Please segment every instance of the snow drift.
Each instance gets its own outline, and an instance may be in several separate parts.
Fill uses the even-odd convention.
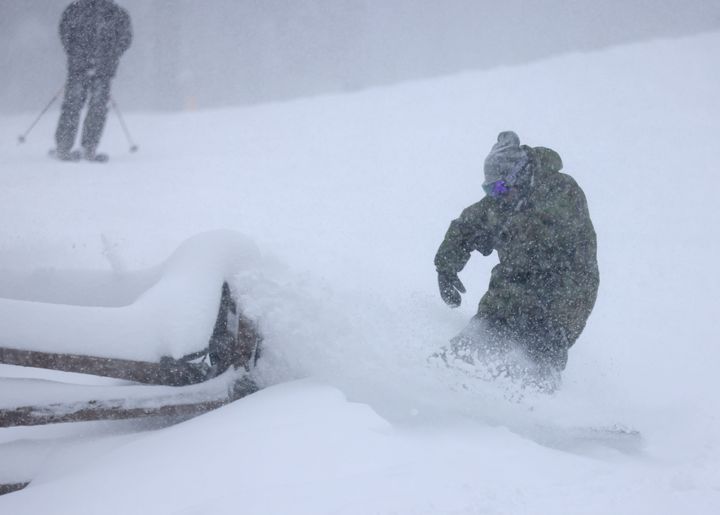
[[[190,235],[222,227],[249,235],[262,251],[262,267],[234,274],[244,309],[261,324],[266,349],[257,374],[266,391],[190,422],[153,433],[120,434],[131,427],[89,426],[0,433],[0,469],[10,473],[32,460],[34,481],[26,490],[0,498],[2,513],[104,514],[151,511],[158,514],[271,513],[716,513],[720,510],[720,436],[716,339],[718,222],[715,134],[720,132],[718,33],[690,38],[633,45],[591,54],[574,54],[532,64],[360,92],[250,108],[166,115],[146,113],[127,116],[144,150],[127,156],[120,129],[109,125],[105,147],[114,157],[106,167],[49,162],[44,155],[55,123],[47,118],[24,148],[14,146],[15,133],[28,117],[2,119],[0,131],[0,215],[11,222],[0,227],[0,267],[9,270],[68,268],[102,270],[119,261],[126,269],[144,269],[161,260]],[[499,130],[514,129],[525,143],[555,148],[586,193],[598,237],[601,282],[599,299],[583,336],[571,351],[562,391],[552,397],[508,396],[505,389],[428,369],[426,358],[466,323],[486,286],[493,260],[475,257],[461,275],[468,292],[460,309],[450,312],[437,296],[432,257],[450,220],[481,195],[481,163]],[[571,428],[624,423],[643,431],[644,446],[626,450],[572,435]]]
[[[241,269],[258,265],[258,252],[255,246],[245,238],[228,230],[197,235],[181,245],[165,263],[151,269],[134,272],[107,272],[104,281],[96,273],[88,272],[93,287],[107,288],[106,296],[112,297],[115,290],[127,294],[129,284],[138,289],[136,298],[124,306],[71,305],[57,302],[53,303],[0,298],[0,325],[3,329],[0,346],[26,350],[69,353],[155,362],[164,356],[178,358],[202,349],[206,346],[214,326],[223,282],[230,280]],[[83,276],[76,272],[71,274],[74,283],[67,294],[77,299],[87,286],[77,279]],[[50,288],[69,282],[57,273],[39,276]],[[16,280],[15,287],[20,293],[26,290]]]

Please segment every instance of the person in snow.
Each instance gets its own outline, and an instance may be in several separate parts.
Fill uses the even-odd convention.
[[[500,133],[484,164],[484,198],[464,210],[451,224],[435,256],[441,298],[452,307],[458,307],[465,289],[458,277],[475,249],[487,257],[496,249],[499,261],[492,271],[488,290],[480,301],[477,313],[466,328],[452,340],[443,357],[447,360],[447,353],[474,364],[474,357],[503,354],[517,349],[540,376],[557,378],[566,365],[569,349],[579,337],[594,306],[599,286],[599,274],[596,256],[596,235],[589,214],[585,195],[573,178],[560,172],[563,166],[560,156],[550,148],[522,146],[516,133],[508,131]]]
[[[60,159],[67,160],[82,157],[91,160],[102,159],[96,152],[105,123],[110,99],[111,81],[115,74],[122,54],[130,47],[132,37],[131,25],[128,13],[111,0],[75,0],[63,11],[59,27],[60,37],[67,56],[67,76],[61,113],[56,132],[56,154]],[[87,99],[88,105],[81,138],[82,154],[72,151],[78,128],[81,110]]]

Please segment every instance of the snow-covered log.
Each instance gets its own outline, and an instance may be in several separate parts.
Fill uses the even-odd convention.
[[[247,369],[255,357],[260,340],[255,324],[238,311],[236,303],[232,297],[227,283],[222,283],[220,302],[214,328],[205,346],[195,353],[180,359],[164,357],[157,362],[150,362],[65,353],[55,353],[0,347],[0,363],[10,365],[48,369],[122,379],[147,384],[181,386],[201,382],[222,373],[231,366]],[[191,360],[195,360],[205,356],[209,359],[211,366],[206,363],[195,363]]]
[[[239,272],[255,265],[259,256],[256,248],[237,233],[229,231],[216,231],[198,235],[184,242],[166,262],[149,270],[115,273],[119,290],[126,281],[137,287],[139,276],[148,286],[123,305],[81,305],[66,303],[36,301],[32,299],[0,298],[0,347],[13,350],[89,356],[147,362],[158,362],[164,357],[178,359],[201,350],[206,346],[215,326],[222,294],[222,285]]]
[[[68,422],[129,419],[147,417],[168,417],[176,419],[186,419],[214,409],[255,392],[257,388],[244,370],[233,370],[202,385],[194,385],[177,388],[138,386],[89,387],[30,380],[0,380],[1,387],[16,390],[15,397],[24,397],[25,404],[19,403],[14,406],[9,402],[0,403],[0,428],[39,425]],[[47,395],[51,388],[55,395]]]

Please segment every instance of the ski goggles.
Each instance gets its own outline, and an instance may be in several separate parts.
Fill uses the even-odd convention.
[[[498,198],[504,196],[510,191],[510,187],[508,183],[504,180],[499,180],[492,183],[483,185],[483,188],[486,194],[494,198]]]

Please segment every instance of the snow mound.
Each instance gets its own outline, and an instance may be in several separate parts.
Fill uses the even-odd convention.
[[[113,279],[97,279],[97,273],[88,274],[96,285],[128,291],[147,285],[132,302],[124,306],[80,305],[61,304],[5,298],[0,298],[0,326],[3,330],[0,340],[0,346],[25,350],[82,354],[135,360],[156,361],[163,356],[178,358],[201,349],[208,343],[217,315],[223,281],[229,280],[240,270],[255,266],[259,261],[259,252],[253,243],[238,233],[227,231],[216,231],[201,234],[191,238],[182,244],[166,262],[152,269],[113,275]]]

